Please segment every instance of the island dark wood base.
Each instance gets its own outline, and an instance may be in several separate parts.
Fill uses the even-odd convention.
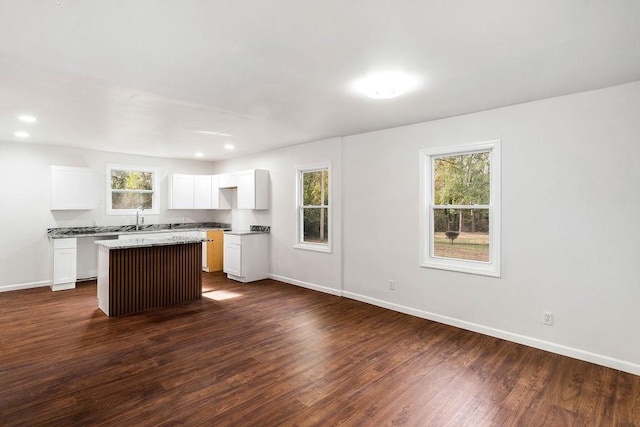
[[[103,286],[108,282],[108,300],[106,297],[106,288],[98,292],[100,309],[110,316],[117,316],[134,313],[154,308],[200,299],[202,292],[201,270],[202,262],[202,243],[189,243],[172,245],[118,249],[100,248],[100,256],[105,262],[108,255],[108,278],[102,277]]]

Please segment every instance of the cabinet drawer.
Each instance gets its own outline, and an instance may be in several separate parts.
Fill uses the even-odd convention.
[[[224,237],[224,243],[235,244],[241,244],[241,236],[237,235],[225,234]]]
[[[58,239],[53,239],[53,248],[56,249],[75,249],[77,246],[77,239],[75,238],[62,238]]]

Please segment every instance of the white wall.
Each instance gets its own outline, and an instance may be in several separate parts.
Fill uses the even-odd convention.
[[[341,138],[333,138],[324,140],[284,148],[237,159],[215,163],[215,174],[250,169],[268,169],[270,178],[270,209],[265,211],[233,210],[231,214],[223,212],[214,214],[217,221],[232,222],[234,229],[248,229],[249,225],[271,225],[271,275],[279,280],[340,295],[342,279],[341,230],[342,225],[341,190],[342,183]],[[323,253],[293,248],[296,241],[296,167],[302,166],[329,160],[331,165],[332,193],[331,197],[332,213],[332,253]]]
[[[25,143],[0,142],[0,223],[3,229],[0,235],[0,289],[46,285],[51,277],[50,243],[46,235],[47,228],[79,226],[135,224],[135,216],[107,216],[105,205],[105,186],[106,164],[110,163],[160,167],[161,179],[161,211],[159,215],[145,215],[145,223],[212,221],[212,211],[189,210],[167,210],[167,174],[175,173],[211,174],[213,169],[212,163],[206,162],[146,157]],[[99,200],[96,209],[85,211],[50,211],[50,165],[77,166],[92,168],[96,174],[96,194]],[[90,240],[79,239],[79,259],[84,259],[82,252],[95,249]]]
[[[640,374],[640,262],[640,219],[640,82],[489,111],[344,138],[343,266],[345,295],[395,309]],[[419,259],[419,149],[451,145],[502,139],[502,279],[418,267]],[[556,323],[551,327],[542,324],[542,311],[553,311]],[[388,290],[387,280],[395,279],[396,290]]]

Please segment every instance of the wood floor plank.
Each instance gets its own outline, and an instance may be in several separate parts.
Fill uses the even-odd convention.
[[[203,274],[203,299],[117,318],[106,317],[97,308],[95,283],[80,284],[75,290],[52,292],[46,288],[0,293],[0,426],[37,425],[94,425],[339,426],[556,426],[640,426],[640,377],[346,299],[269,280],[246,284],[228,281],[221,272]],[[205,298],[210,291],[221,298],[217,300]]]

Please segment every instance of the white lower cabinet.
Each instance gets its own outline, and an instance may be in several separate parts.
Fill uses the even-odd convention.
[[[225,236],[224,253],[223,257],[224,263],[223,271],[229,275],[238,277],[242,276],[242,251],[240,242],[229,242],[226,240],[236,240],[228,238],[237,236]]]
[[[53,280],[50,288],[55,291],[70,289],[75,288],[77,277],[77,238],[62,238],[60,239],[53,239]]]
[[[269,277],[269,233],[241,234],[229,234],[225,233],[224,240],[223,271],[226,273],[228,278],[245,283],[253,281],[265,279]]]

